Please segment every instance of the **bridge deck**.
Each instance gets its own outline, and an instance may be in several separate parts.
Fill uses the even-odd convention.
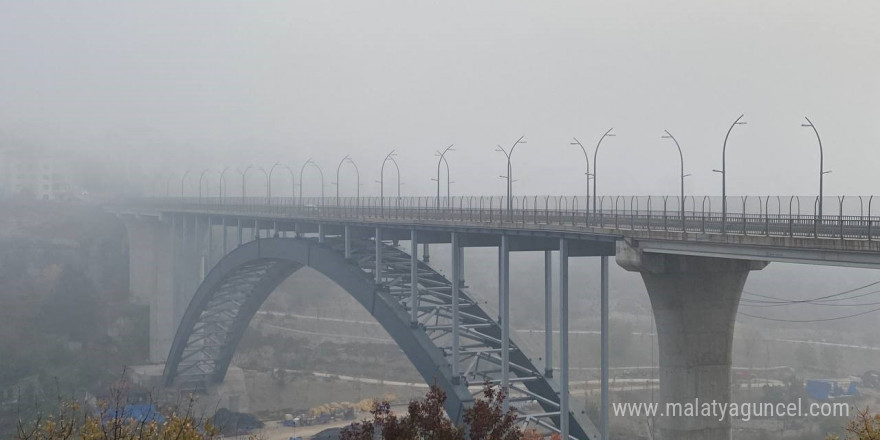
[[[565,237],[575,240],[572,255],[611,255],[615,252],[607,244],[623,239],[647,252],[694,255],[729,258],[875,268],[880,267],[880,232],[876,231],[880,217],[862,216],[827,216],[760,214],[685,212],[651,211],[604,210],[593,212],[571,209],[527,209],[495,207],[455,207],[438,209],[425,206],[410,206],[403,202],[388,206],[325,203],[321,206],[299,204],[295,199],[203,199],[173,198],[169,199],[144,199],[113,207],[114,212],[157,216],[183,214],[211,217],[213,223],[233,226],[243,220],[245,228],[257,220],[261,228],[286,231],[316,231],[315,224],[326,225],[331,232],[334,226],[377,227],[402,230],[416,229],[437,232],[436,242],[449,242],[448,232],[474,233],[473,239],[463,241],[464,246],[497,246],[494,240],[476,235],[508,235],[554,239]]]

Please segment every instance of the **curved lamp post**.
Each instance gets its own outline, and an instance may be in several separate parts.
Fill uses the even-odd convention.
[[[166,197],[170,197],[170,186],[171,180],[175,175],[173,172],[171,174],[170,172],[166,179],[166,188],[165,195]]]
[[[225,167],[220,173],[220,192],[221,200],[227,196],[227,192],[228,186],[225,180],[225,173],[230,170],[238,172],[240,176],[242,176],[242,172],[234,169],[230,167]]]
[[[824,155],[822,143],[820,136],[816,128],[809,118],[805,116],[807,123],[805,124],[801,124],[802,127],[807,127],[812,128],[816,136],[818,142],[820,153],[819,188],[818,211],[818,220],[821,224],[823,213],[823,180],[825,174],[831,173],[831,171],[824,171]]]
[[[450,171],[448,162],[446,159],[445,154],[450,151],[455,151],[453,147],[455,145],[453,143],[447,147],[441,152],[437,151],[435,155],[439,157],[437,167],[437,176],[436,181],[437,183],[436,208],[440,210],[440,181],[441,163],[446,163],[447,179],[447,201],[449,201],[450,193],[450,188],[451,184],[450,179]]]
[[[246,200],[246,182],[247,172],[252,169],[258,170],[262,172],[266,178],[267,182],[267,199],[269,195],[268,190],[269,176],[265,169],[261,167],[257,167],[252,165],[248,165],[242,173],[242,201]]]
[[[617,135],[612,133],[613,127],[607,130],[600,138],[598,142],[594,151],[593,166],[593,212],[596,213],[597,189],[598,180],[597,175],[597,155],[600,147],[604,139],[608,137],[613,137]]]
[[[742,113],[733,123],[728,130],[724,140],[722,155],[722,170],[712,170],[722,175],[722,225],[721,232],[726,233],[727,213],[726,186],[726,147],[729,136],[734,127],[738,125],[745,125],[748,123],[740,120],[745,116]]]
[[[199,204],[201,204],[202,198],[202,191],[204,176],[209,172],[214,171],[208,167],[201,172],[199,180]],[[210,191],[205,191],[208,192]],[[207,193],[206,196],[207,198]]]
[[[354,167],[356,174],[356,196],[357,204],[359,207],[360,191],[360,185],[359,170],[356,164],[350,156],[346,155],[339,163],[337,167],[336,178],[336,182],[333,183],[336,185],[336,204],[338,208],[340,201],[340,174],[341,168],[344,163],[350,163]]]
[[[185,197],[184,196],[184,184],[186,177],[190,174],[191,170],[192,169],[187,169],[185,173],[182,176],[180,181],[181,191],[181,198]]]
[[[573,137],[573,142],[569,143],[575,146],[579,146],[583,153],[585,158],[586,164],[586,170],[585,174],[586,178],[586,213],[587,223],[589,223],[590,213],[590,179],[592,178],[592,174],[590,171],[590,161],[589,156],[585,148],[579,140],[575,137]]]
[[[384,216],[384,169],[387,162],[391,162],[395,166],[397,173],[397,201],[399,204],[400,196],[400,187],[401,187],[399,166],[394,158],[396,155],[395,150],[392,150],[383,160],[380,172],[380,214]]]
[[[278,167],[285,168],[289,172],[291,179],[291,186],[292,190],[291,197],[295,197],[295,179],[293,170],[290,167],[279,162],[276,162],[270,169],[268,176],[268,186],[267,193],[268,191],[268,196],[271,200],[272,188],[272,181],[271,179],[275,168]]]
[[[512,211],[512,202],[511,198],[512,194],[512,170],[511,159],[514,151],[517,145],[526,143],[523,136],[521,136],[514,142],[509,151],[498,145],[497,146],[496,151],[500,151],[506,156],[507,162],[507,176],[500,176],[501,178],[505,178],[507,183],[507,210]]]
[[[681,172],[680,175],[680,207],[683,232],[685,229],[685,197],[684,184],[685,178],[691,174],[685,174],[684,169],[683,153],[678,142],[674,137],[667,129],[663,131],[667,134],[660,137],[666,139],[671,139],[675,144],[678,150],[680,157]]]
[[[324,204],[324,175],[322,170],[319,165],[310,158],[302,165],[300,173],[300,184],[299,193],[300,205],[302,205],[303,199],[303,176],[306,166],[311,166],[317,169],[319,172],[321,180],[321,206],[325,205]]]

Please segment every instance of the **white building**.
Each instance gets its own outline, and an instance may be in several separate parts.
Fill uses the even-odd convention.
[[[40,200],[67,200],[74,196],[74,186],[72,168],[69,163],[57,152],[49,149],[30,147],[0,147],[0,194],[4,197],[25,197]]]

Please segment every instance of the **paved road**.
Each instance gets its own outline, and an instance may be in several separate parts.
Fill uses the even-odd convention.
[[[268,440],[287,440],[296,436],[303,437],[304,440],[308,440],[313,436],[324,430],[332,428],[339,428],[347,426],[353,421],[342,421],[321,425],[299,427],[295,428],[281,426],[281,421],[273,421],[271,422],[266,422],[266,427],[259,433],[257,433],[258,437]]]

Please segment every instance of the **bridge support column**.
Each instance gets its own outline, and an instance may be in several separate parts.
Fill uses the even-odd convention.
[[[228,229],[227,220],[225,216],[222,219],[222,254],[221,258],[228,253]]]
[[[382,282],[382,270],[383,266],[382,257],[382,232],[380,228],[375,228],[375,281],[376,285],[380,285]]]
[[[559,254],[559,290],[560,294],[559,309],[560,355],[560,376],[559,380],[560,390],[560,431],[562,439],[568,439],[570,432],[570,420],[568,415],[570,411],[569,394],[569,348],[568,289],[569,269],[568,262],[569,252],[567,239],[560,239]]]
[[[601,352],[601,393],[600,428],[603,439],[609,439],[609,407],[610,401],[609,366],[609,358],[610,354],[609,347],[609,257],[603,254],[600,258],[600,292]]]
[[[651,301],[657,329],[659,345],[660,404],[663,409],[666,403],[689,404],[693,405],[695,401],[728,403],[731,396],[731,369],[733,334],[736,314],[743,287],[750,271],[763,269],[767,262],[717,258],[645,253],[627,243],[618,242],[617,262],[627,270],[639,272],[644,280]],[[663,438],[682,440],[729,440],[731,436],[730,419],[719,421],[717,417],[665,417],[657,419]]]
[[[174,280],[175,260],[174,244],[175,240],[174,227],[168,222],[146,219],[127,219],[125,223],[128,234],[129,248],[130,289],[134,297],[150,306],[149,351],[150,362],[157,363],[164,362],[169,352],[176,328],[175,313],[175,303],[176,299]]]
[[[510,342],[509,271],[510,263],[509,258],[510,254],[509,249],[509,237],[506,235],[502,235],[501,242],[499,249],[499,271],[500,275],[499,292],[500,308],[499,312],[500,318],[502,340],[501,347],[501,386],[505,391],[509,392],[509,385],[510,369],[509,364]],[[506,413],[509,407],[509,399],[504,401],[503,409]]]
[[[424,242],[423,247],[423,262],[428,263],[430,259],[429,244]]]
[[[349,225],[344,225],[344,255],[346,259],[350,259],[352,257],[351,246],[351,239],[352,241],[351,233],[351,229]]]
[[[553,376],[553,331],[552,308],[552,251],[546,250],[544,253],[545,309],[545,369],[544,375],[549,378]]]
[[[324,243],[325,239],[325,235],[324,226],[323,224],[318,224],[318,239],[319,243]]]
[[[243,230],[242,226],[241,219],[238,219],[237,223],[238,247],[242,246],[243,242]]]
[[[203,273],[200,279],[200,281],[204,279],[205,275],[210,270],[214,263],[213,258],[213,233],[214,231],[212,219],[209,215],[207,218],[207,225],[206,229],[207,237],[207,248],[205,252],[205,262],[203,268]]]
[[[461,288],[465,287],[464,271],[465,269],[464,251],[464,247],[459,246],[457,251],[458,263],[458,267],[459,281],[458,283]]]
[[[452,272],[452,310],[452,376],[453,384],[459,385],[460,381],[459,336],[459,320],[460,322],[459,309],[460,291],[462,282],[461,273],[462,263],[461,250],[458,233],[453,232],[451,238]]]
[[[418,325],[418,310],[419,306],[418,289],[418,258],[417,254],[418,246],[418,235],[416,230],[411,230],[411,254],[410,252],[411,264],[411,299],[411,326],[415,329]]]

